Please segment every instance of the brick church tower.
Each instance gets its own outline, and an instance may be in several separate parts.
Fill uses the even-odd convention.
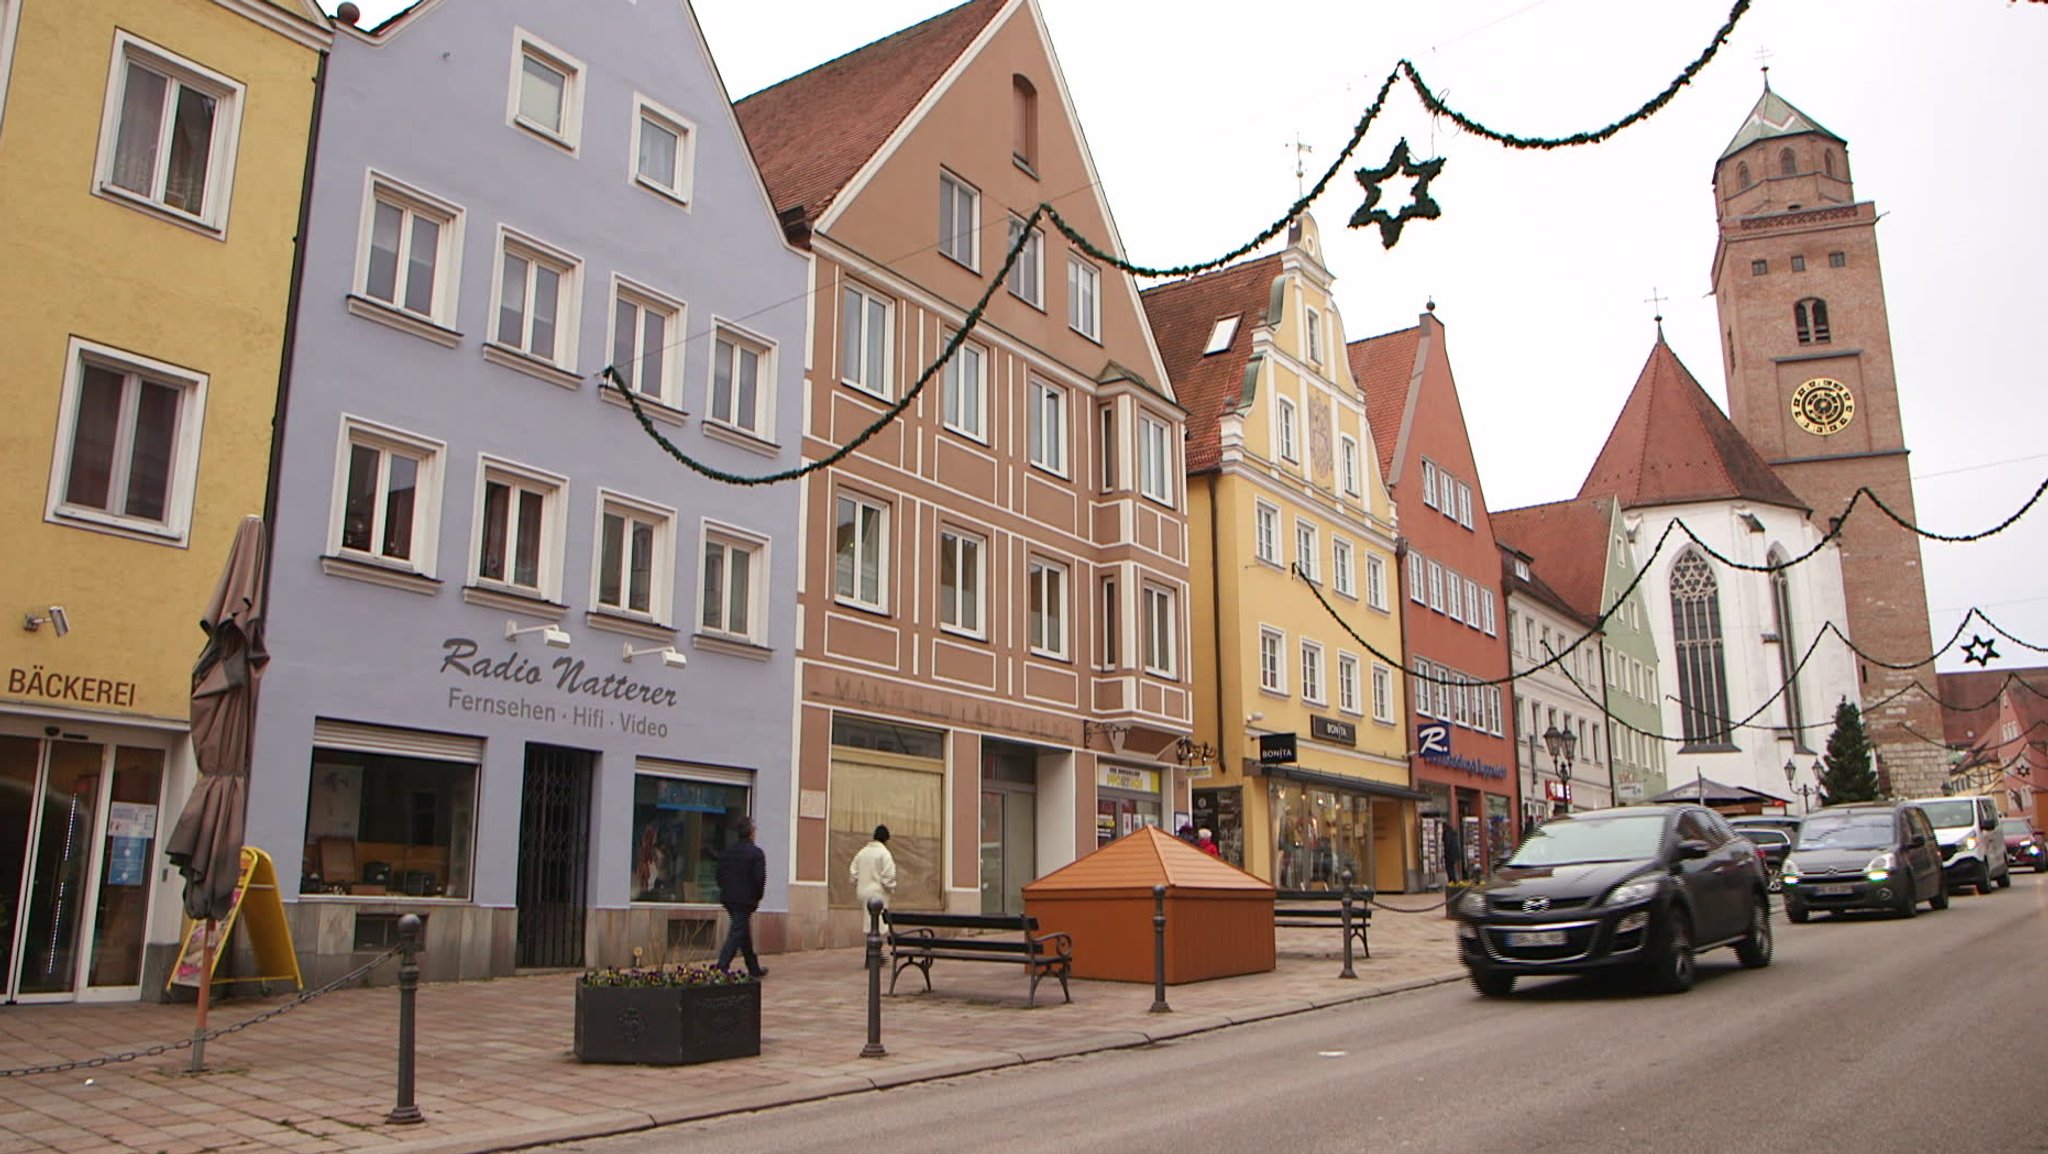
[[[1859,486],[1867,486],[1904,519],[1916,518],[1880,269],[1874,204],[1855,197],[1846,143],[1769,89],[1765,91],[1715,165],[1714,184],[1719,230],[1712,278],[1724,340],[1728,403],[1732,422],[1824,523],[1839,515]],[[1865,501],[1846,522],[1841,539],[1850,638],[1863,654],[1894,664],[1926,659],[1932,651],[1919,541]],[[1933,663],[1897,671],[1865,658],[1858,661],[1866,725],[1878,754],[1879,782],[1893,794],[1914,796],[1940,793],[1946,770],[1939,705],[1926,694],[1906,687],[1936,684]],[[1823,749],[1834,702],[1810,702],[1805,714],[1820,725],[1801,744],[1817,754]],[[1812,633],[1801,630],[1797,653],[1812,643]]]

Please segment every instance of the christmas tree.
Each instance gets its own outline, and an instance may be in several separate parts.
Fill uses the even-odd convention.
[[[1872,752],[1858,707],[1845,699],[1840,702],[1835,713],[1833,730],[1828,740],[1820,786],[1822,805],[1879,800],[1877,776],[1873,765]]]

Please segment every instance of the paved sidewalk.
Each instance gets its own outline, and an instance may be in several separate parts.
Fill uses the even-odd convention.
[[[1335,930],[1279,930],[1280,963],[1274,972],[1168,988],[1172,1014],[1151,1014],[1152,986],[1076,980],[1071,1005],[1061,1003],[1057,983],[1041,984],[1039,1008],[1025,1008],[1025,976],[1007,967],[939,962],[930,995],[913,972],[883,1005],[884,1059],[859,1059],[865,1036],[865,978],[858,949],[772,956],[763,994],[762,1054],[755,1058],[684,1067],[583,1066],[571,1056],[573,974],[421,986],[419,998],[418,1097],[424,1124],[388,1126],[395,1085],[396,989],[339,990],[267,1023],[208,1043],[209,1073],[188,1076],[185,1050],[108,1067],[0,1080],[0,1152],[30,1151],[222,1154],[259,1151],[460,1154],[587,1137],[1153,1041],[1459,978],[1450,925],[1439,912],[1406,914],[1381,910],[1371,923],[1372,958],[1357,960],[1355,981],[1339,980]],[[112,1004],[0,1007],[0,1070],[115,1053],[189,1036],[191,1006]],[[214,1010],[217,1025],[241,1021],[287,999],[229,1001]],[[1420,895],[1387,899],[1394,904],[1423,905]]]

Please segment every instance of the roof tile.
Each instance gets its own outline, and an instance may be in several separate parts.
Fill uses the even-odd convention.
[[[1394,481],[1394,456],[1408,399],[1421,337],[1421,325],[1347,344],[1347,354],[1354,379],[1365,394],[1369,423],[1379,461],[1381,475],[1390,486]]]
[[[1265,324],[1272,283],[1281,273],[1281,257],[1278,253],[1157,287],[1142,293],[1146,311],[1175,395],[1188,412],[1185,470],[1192,474],[1215,470],[1220,464],[1220,418],[1238,407],[1255,327]],[[1227,348],[1214,354],[1203,353],[1218,320],[1235,315],[1239,320]]]
[[[1569,609],[1590,625],[1602,613],[1608,555],[1608,530],[1612,524],[1611,497],[1594,496],[1488,513],[1496,540],[1531,557],[1531,569],[1538,581],[1553,591]]]

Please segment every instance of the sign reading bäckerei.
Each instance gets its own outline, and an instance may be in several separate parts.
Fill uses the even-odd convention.
[[[678,691],[622,675],[589,673],[583,659],[565,654],[545,664],[516,651],[502,656],[482,654],[477,642],[468,638],[452,637],[444,639],[440,672],[459,678],[462,684],[448,687],[448,709],[550,724],[561,723],[583,729],[611,729],[654,738],[667,737],[667,724],[627,709],[605,708],[599,701],[671,709],[678,703]],[[503,687],[545,687],[570,696],[569,703],[530,700],[522,695],[501,696],[490,691]]]

